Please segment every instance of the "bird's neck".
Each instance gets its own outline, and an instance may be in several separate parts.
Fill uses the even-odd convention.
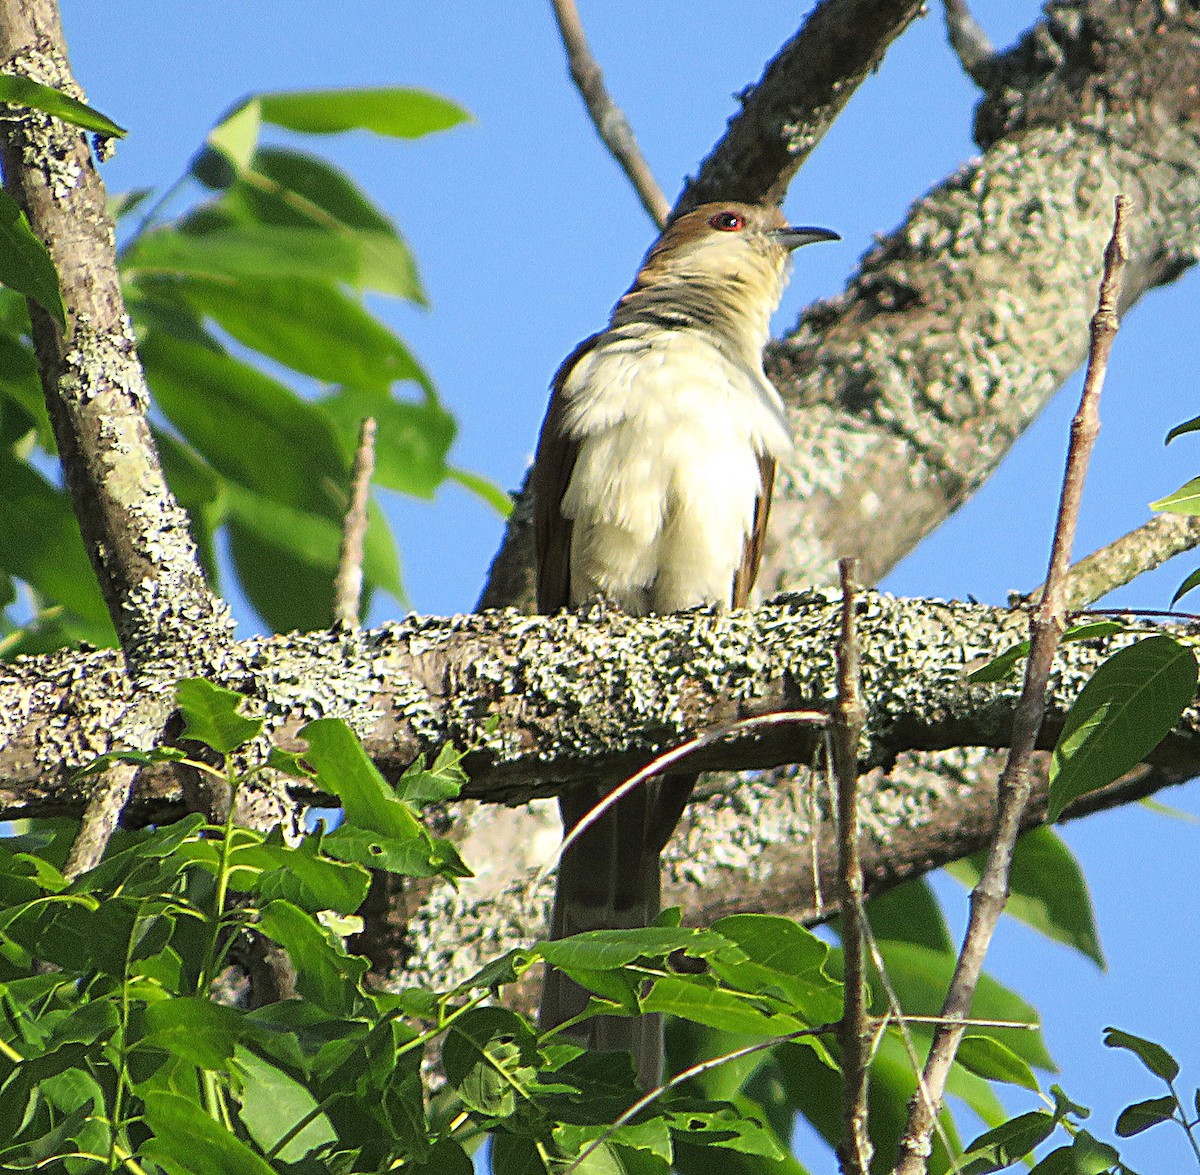
[[[633,324],[657,326],[667,330],[689,330],[708,335],[717,343],[733,349],[738,356],[757,368],[769,335],[769,319],[779,301],[783,282],[783,272],[764,261],[761,265],[745,266],[735,272],[713,273],[701,270],[675,269],[653,273],[650,266],[644,268],[629,291],[621,298],[614,310],[611,324],[614,329]]]

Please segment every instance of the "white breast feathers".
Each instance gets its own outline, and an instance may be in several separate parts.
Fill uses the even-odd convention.
[[[561,390],[567,399],[566,432],[580,443],[577,459],[562,505],[563,515],[573,521],[571,556],[571,604],[603,595],[631,613],[666,612],[708,603],[727,604],[762,488],[759,455],[785,456],[791,449],[782,402],[761,371],[695,331],[665,330],[643,325],[610,332],[578,361]]]

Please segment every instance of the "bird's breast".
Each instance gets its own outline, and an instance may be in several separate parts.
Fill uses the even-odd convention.
[[[572,520],[571,593],[573,604],[602,593],[634,613],[671,611],[704,603],[729,603],[732,580],[754,521],[755,502],[763,492],[759,455],[784,456],[790,449],[782,403],[759,369],[700,337],[676,331],[660,339],[623,335],[601,340],[576,365],[561,387],[566,400],[565,430],[579,445],[574,470],[562,503],[563,515]]]

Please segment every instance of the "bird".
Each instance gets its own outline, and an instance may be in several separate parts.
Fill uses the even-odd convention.
[[[828,229],[791,226],[775,204],[705,203],[673,219],[647,253],[632,285],[616,304],[607,327],[578,344],[558,370],[537,446],[532,476],[538,612],[549,614],[602,601],[632,615],[664,614],[704,605],[745,607],[760,563],[777,462],[792,450],[785,407],[762,367],[771,316],[779,304],[792,250],[809,243],[841,239]],[[560,860],[550,933],[555,939],[591,930],[648,927],[659,912],[660,857],[695,785],[695,775],[665,775],[624,796],[567,849]],[[663,1058],[661,1017],[598,1016],[574,1026],[574,1035],[592,1049],[631,1052],[639,1085],[648,1090],[661,1081]],[[539,1014],[540,1028],[546,1032],[584,1011],[589,994],[559,971],[547,969]],[[565,832],[569,832],[619,781],[599,781],[570,788],[558,798]]]

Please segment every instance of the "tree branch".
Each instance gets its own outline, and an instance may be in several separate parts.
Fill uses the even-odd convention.
[[[670,206],[641,151],[629,122],[607,90],[601,69],[590,50],[575,0],[552,0],[552,8],[567,56],[571,75],[583,99],[589,115],[600,138],[628,178],[645,210],[659,230],[665,225]]]
[[[878,67],[889,45],[923,10],[922,0],[822,0],[806,19],[804,25],[767,66],[760,81],[739,94],[742,110],[731,120],[727,131],[701,166],[698,175],[686,184],[672,215],[678,215],[706,201],[732,199],[753,202],[781,202],[794,175],[840,113],[860,84]]]

